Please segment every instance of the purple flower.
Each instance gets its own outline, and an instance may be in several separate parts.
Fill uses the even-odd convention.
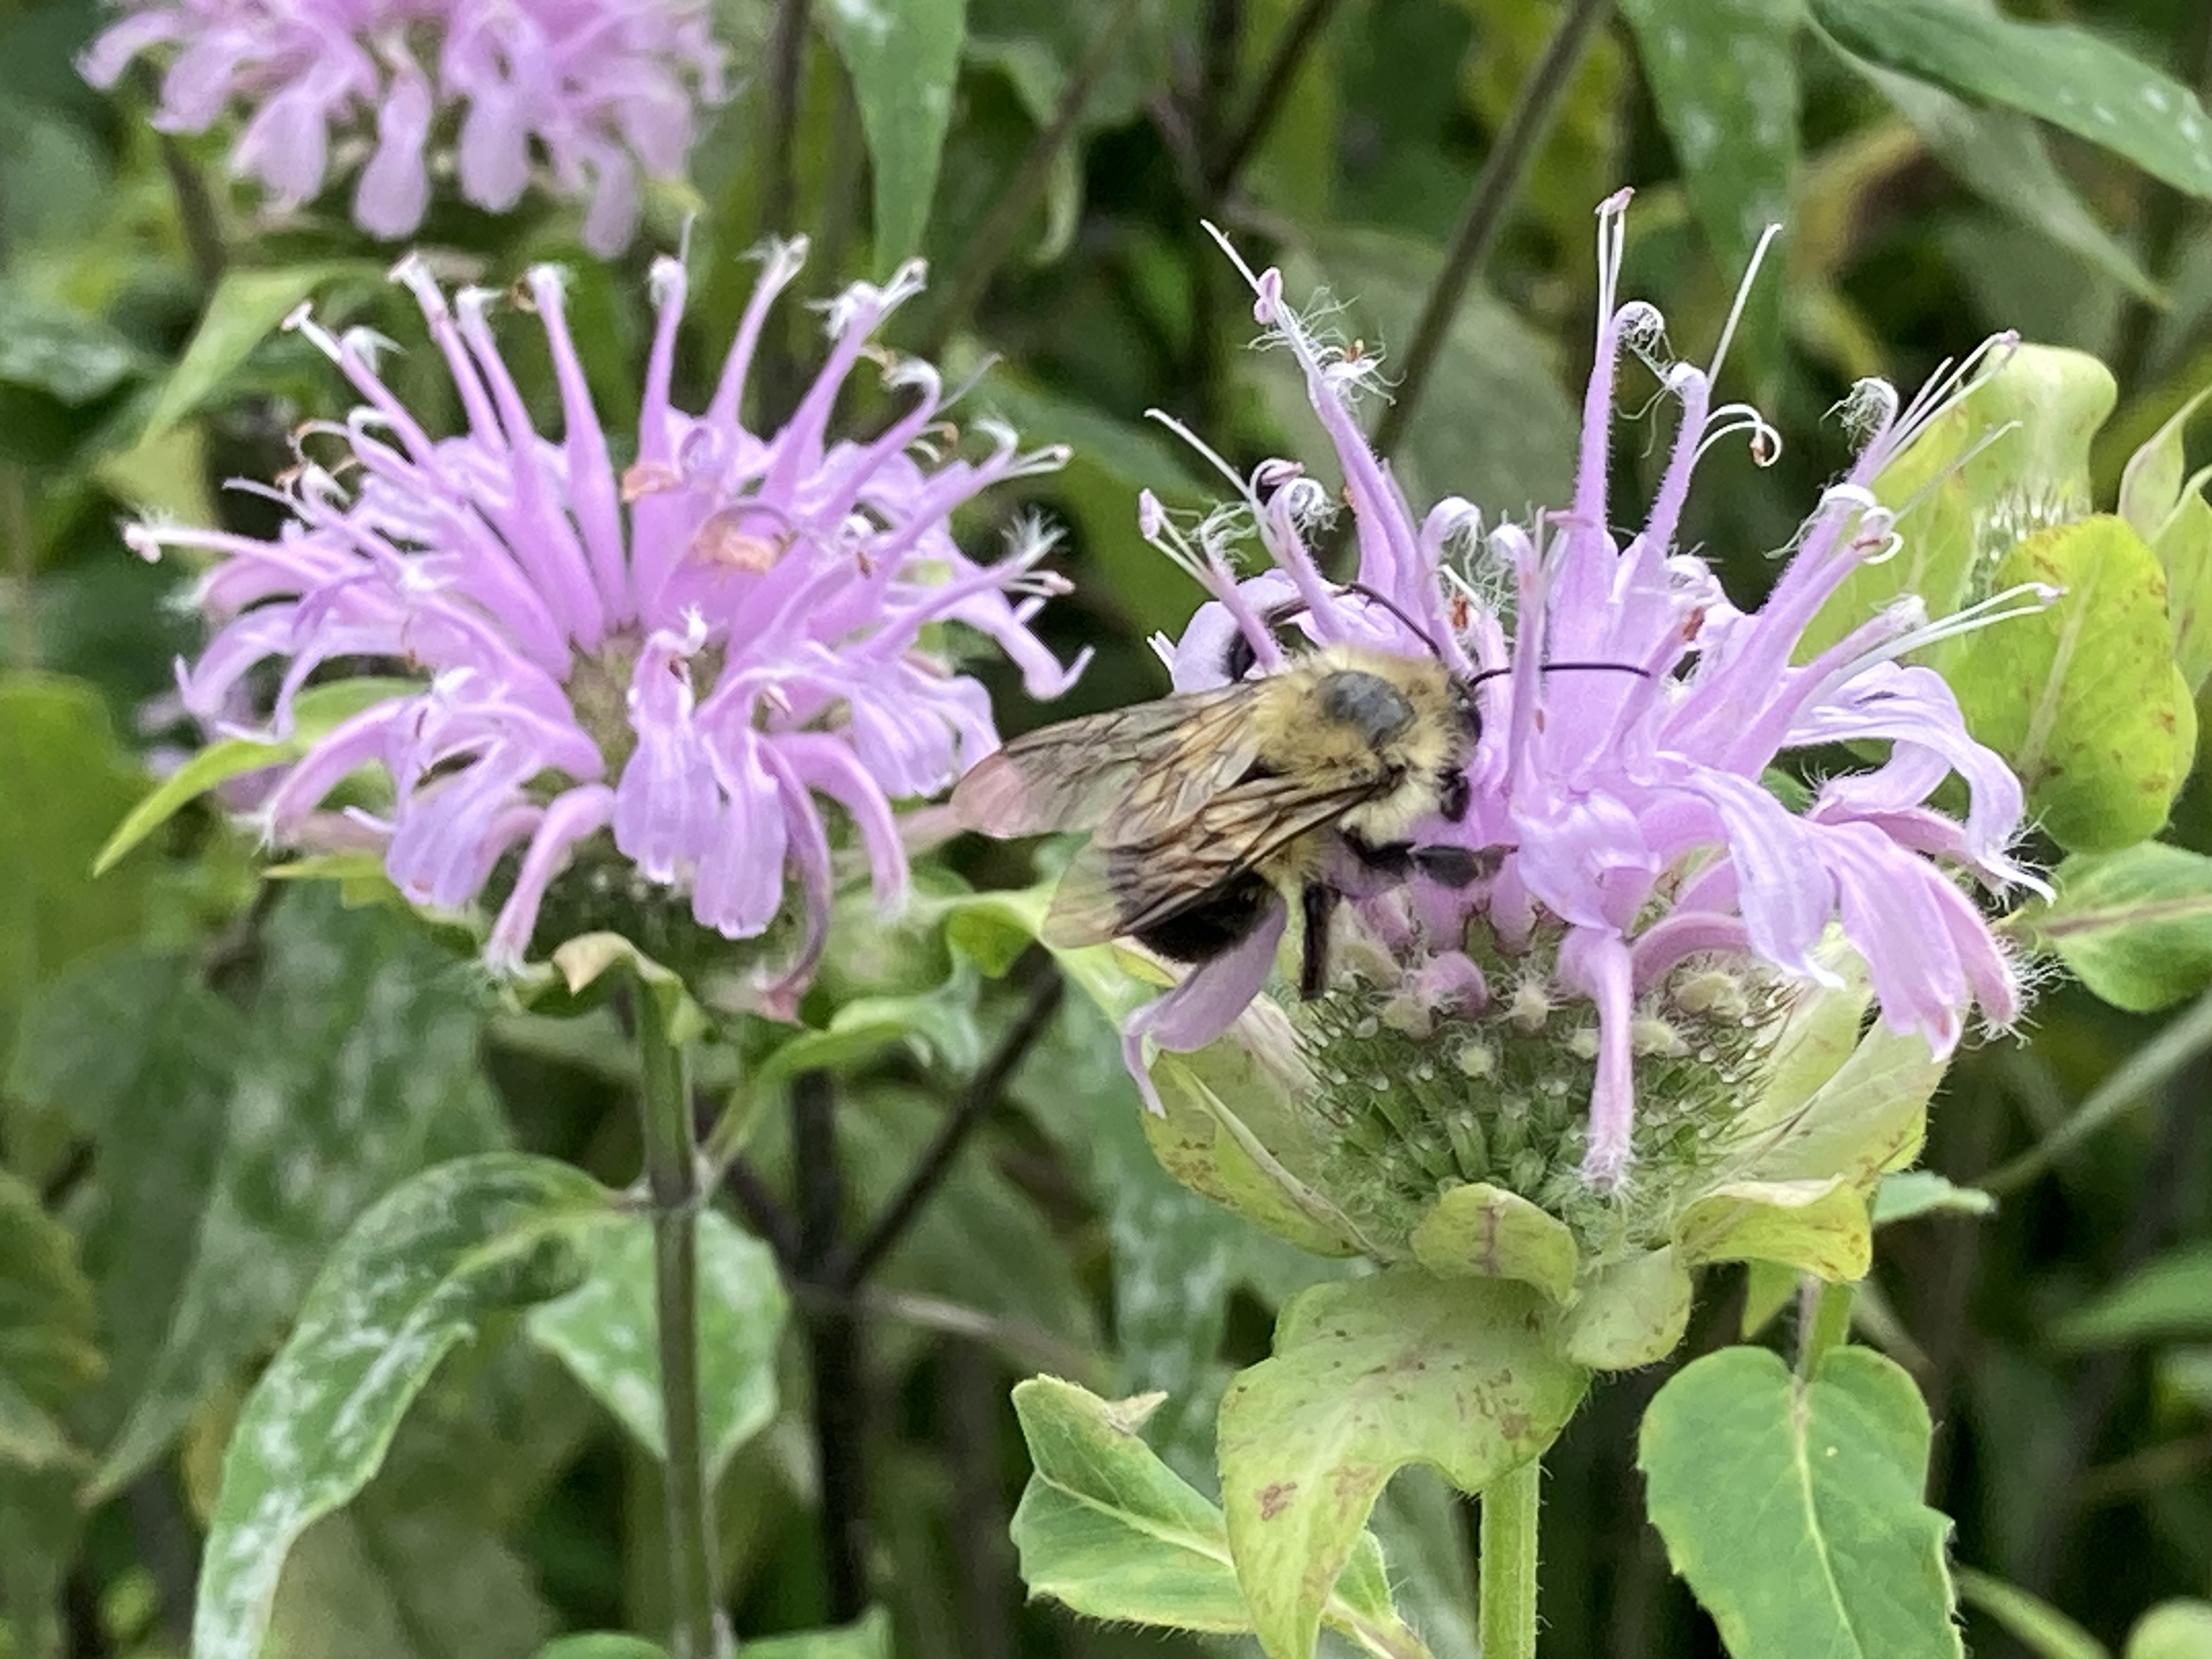
[[[512,850],[520,854],[486,948],[495,967],[520,964],[549,886],[582,843],[604,833],[645,881],[685,894],[698,923],[732,939],[761,935],[785,905],[787,870],[804,890],[804,941],[764,1002],[784,1012],[819,955],[830,905],[831,847],[819,799],[850,817],[884,908],[902,902],[908,873],[892,800],[935,793],[997,742],[984,689],[937,654],[933,625],[957,622],[998,642],[1037,696],[1056,696],[1083,665],[1063,669],[1028,629],[1029,617],[1060,581],[1035,569],[1054,538],[1024,520],[998,563],[972,562],[952,543],[946,515],[992,484],[1060,466],[1063,451],[1021,452],[1013,433],[982,422],[989,453],[959,459],[934,369],[884,352],[871,337],[922,282],[918,261],[882,289],[856,284],[828,306],[828,361],[781,430],[757,436],[738,416],[749,368],[771,305],[801,267],[804,243],[773,248],[705,410],[686,413],[671,394],[686,274],[672,258],[653,267],[657,315],[632,463],[619,465],[592,401],[565,318],[561,273],[541,266],[526,278],[560,393],[562,435],[541,436],[492,335],[496,295],[470,288],[449,299],[413,258],[393,273],[415,293],[466,420],[459,436],[433,437],[375,372],[371,335],[331,336],[302,310],[289,320],[335,361],[364,402],[345,422],[308,427],[280,500],[294,520],[271,541],[212,531],[133,526],[130,541],[145,556],[179,547],[215,555],[197,596],[218,628],[198,662],[179,671],[186,709],[222,730],[244,677],[275,664],[267,734],[289,733],[301,688],[337,672],[412,671],[420,690],[374,702],[313,743],[258,813],[269,841],[298,845],[337,786],[364,767],[389,775],[389,806],[346,814],[345,833],[382,849],[389,876],[411,899],[447,910],[468,905]],[[833,440],[828,424],[842,384],[864,354],[884,364],[884,384],[909,401],[878,436]]]
[[[678,176],[694,138],[694,100],[717,104],[726,97],[723,50],[711,37],[705,0],[121,0],[122,15],[92,45],[79,66],[93,85],[111,88],[134,58],[157,49],[167,55],[155,125],[165,131],[204,133],[235,102],[251,112],[230,157],[233,172],[258,179],[280,210],[294,210],[319,193],[329,173],[360,167],[353,215],[362,228],[384,240],[403,239],[420,224],[430,199],[433,131],[447,120],[457,129],[453,159],[464,197],[494,213],[513,209],[539,164],[553,191],[567,198],[590,198],[582,238],[592,252],[610,256],[628,245],[638,221],[641,176]]]
[[[1774,434],[1747,404],[1713,405],[1717,369],[1662,360],[1661,314],[1644,301],[1616,302],[1626,191],[1600,209],[1601,312],[1572,502],[1484,535],[1478,509],[1455,498],[1417,516],[1360,434],[1351,398],[1376,365],[1316,338],[1283,302],[1279,272],[1251,273],[1257,319],[1295,356],[1342,468],[1358,556],[1356,589],[1321,576],[1308,538],[1334,502],[1293,463],[1269,462],[1246,481],[1223,466],[1242,501],[1191,530],[1145,502],[1145,532],[1214,592],[1178,644],[1158,643],[1180,690],[1222,684],[1224,645],[1241,631],[1266,669],[1283,657],[1262,613],[1290,599],[1313,641],[1366,642],[1410,654],[1440,649],[1462,675],[1479,675],[1482,734],[1468,765],[1473,804],[1462,823],[1431,822],[1419,837],[1503,854],[1495,878],[1456,893],[1425,882],[1369,899],[1362,917],[1420,987],[1478,1006],[1519,1000],[1534,1021],[1571,1001],[1595,1013],[1584,1181],[1614,1190],[1630,1164],[1640,1030],[1648,1037],[1656,991],[1685,963],[1752,957],[1787,982],[1835,984],[1820,947],[1835,928],[1861,959],[1887,1024],[1948,1054],[1971,1007],[2002,1026],[2021,1006],[2016,970],[1951,868],[2000,887],[2027,878],[2007,854],[2023,811],[2021,786],[1997,756],[1970,738],[1947,683],[1903,655],[2048,594],[2004,595],[1934,624],[1912,599],[1872,617],[1835,646],[1797,661],[1806,626],[1853,569],[1895,553],[1902,530],[1869,488],[1884,466],[1972,383],[1996,340],[1903,406],[1887,383],[1862,382],[1844,408],[1862,441],[1856,463],[1807,518],[1770,597],[1754,611],[1735,607],[1705,562],[1677,546],[1679,520],[1698,459],[1720,437],[1745,431],[1762,462],[1775,453]],[[1607,521],[1607,463],[1617,364],[1625,349],[1649,362],[1681,413],[1668,465],[1643,527],[1622,540]],[[1184,1052],[1219,1036],[1258,989],[1281,930],[1275,927],[1139,1013],[1127,1030],[1131,1066],[1146,1087],[1143,1041]],[[1891,745],[1874,769],[1829,778],[1796,812],[1761,782],[1786,750],[1866,740]],[[1492,988],[1463,951],[1478,931],[1504,961],[1545,960],[1540,979]],[[1276,568],[1238,580],[1227,549],[1255,532]],[[1961,821],[1929,805],[1936,787],[1955,773],[1971,801]],[[1547,662],[1619,664],[1637,672],[1546,672]]]

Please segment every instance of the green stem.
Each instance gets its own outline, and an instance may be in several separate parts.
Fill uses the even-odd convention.
[[[709,1508],[702,1439],[697,1317],[697,1216],[702,1194],[684,1050],[668,1032],[665,1018],[649,987],[635,999],[641,1065],[645,1175],[652,1200],[659,1358],[666,1457],[664,1474],[676,1659],[717,1659],[718,1639]]]
[[[1533,1459],[1493,1480],[1481,1493],[1479,1573],[1480,1650],[1485,1659],[1534,1659],[1536,1651],[1540,1459]]]

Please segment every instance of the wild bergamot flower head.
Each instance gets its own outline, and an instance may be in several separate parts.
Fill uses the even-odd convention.
[[[1241,635],[1261,672],[1283,660],[1282,618],[1316,643],[1360,642],[1411,655],[1437,650],[1476,686],[1482,733],[1470,757],[1466,817],[1424,825],[1417,840],[1465,847],[1495,872],[1457,890],[1418,878],[1359,904],[1332,991],[1294,1012],[1321,1176],[1346,1210],[1399,1212],[1457,1182],[1491,1182],[1561,1210],[1621,1194],[1638,1158],[1711,1167],[1798,997],[1863,975],[1887,1024],[1948,1055],[1972,1011],[2002,1026],[2020,1009],[2017,972],[1960,876],[2000,889],[2026,878],[2007,853],[2021,822],[2022,789],[1999,757],[1971,738],[1945,680],[1905,654],[2045,594],[1998,595],[1960,617],[1933,621],[1911,599],[1870,617],[1828,649],[1800,652],[1808,625],[1854,569],[1892,554],[1909,527],[1872,492],[1875,477],[2006,348],[2000,339],[1905,403],[1885,382],[1863,382],[1845,405],[1859,453],[1806,518],[1767,599],[1744,610],[1677,535],[1698,459],[1731,432],[1771,456],[1776,436],[1753,409],[1713,402],[1717,367],[1667,361],[1657,308],[1617,296],[1626,191],[1600,210],[1601,311],[1571,501],[1486,532],[1477,507],[1455,498],[1417,514],[1360,433],[1352,401],[1377,360],[1328,347],[1285,304],[1278,271],[1246,272],[1260,323],[1293,355],[1343,472],[1358,579],[1340,586],[1321,574],[1314,547],[1338,502],[1295,462],[1269,461],[1247,479],[1222,465],[1239,499],[1194,526],[1144,503],[1145,532],[1213,593],[1178,642],[1158,641],[1179,690],[1222,684],[1229,643]],[[1126,1030],[1130,1065],[1147,1092],[1146,1045],[1188,1053],[1218,1037],[1261,991],[1283,927],[1279,920],[1136,1015]],[[1608,456],[1618,365],[1629,352],[1647,361],[1681,414],[1662,479],[1641,527],[1624,536],[1607,520]],[[1769,772],[1790,751],[1843,744],[1887,746],[1878,765],[1832,775],[1796,799]],[[1255,538],[1273,568],[1240,580],[1231,558]],[[1939,810],[1932,796],[1952,776],[1964,781],[1964,813]],[[1612,665],[1613,672],[1546,672],[1567,663]]]
[[[873,344],[883,319],[922,285],[918,262],[880,288],[857,283],[827,306],[827,362],[780,429],[756,434],[739,416],[748,373],[772,303],[799,271],[804,244],[775,246],[704,408],[679,408],[673,385],[686,274],[673,258],[653,267],[656,322],[635,435],[605,428],[576,356],[557,269],[534,269],[522,285],[549,352],[562,410],[558,436],[540,432],[494,333],[499,294],[467,288],[451,296],[412,258],[394,272],[415,295],[466,420],[456,435],[434,436],[377,373],[374,335],[329,333],[303,308],[290,322],[329,355],[363,400],[348,419],[302,429],[297,465],[275,495],[291,518],[274,538],[141,524],[127,533],[142,554],[189,548],[214,557],[196,592],[216,631],[197,663],[179,665],[185,707],[212,727],[236,732],[240,698],[267,710],[249,734],[286,738],[303,688],[366,674],[403,680],[310,744],[257,810],[266,839],[281,845],[368,844],[411,900],[455,911],[498,887],[487,958],[509,969],[522,963],[550,888],[573,860],[680,901],[700,927],[732,939],[759,937],[787,907],[795,873],[799,943],[759,986],[765,1006],[786,1011],[818,957],[831,902],[832,844],[823,802],[849,820],[884,907],[903,899],[908,865],[893,802],[933,793],[997,741],[985,690],[945,654],[943,624],[961,624],[995,642],[1022,670],[1032,695],[1054,696],[1073,678],[1029,629],[1030,617],[1060,580],[1037,569],[1054,538],[1024,518],[1001,559],[978,563],[955,545],[947,516],[990,486],[1061,465],[1060,449],[1022,450],[1014,433],[985,420],[965,456],[934,368]],[[844,438],[831,430],[839,390],[866,356],[903,406],[874,436]],[[365,768],[385,777],[380,799],[328,815],[318,809]]]
[[[582,239],[593,253],[612,254],[629,243],[639,214],[642,178],[678,175],[693,142],[696,106],[725,99],[725,54],[712,35],[705,0],[121,0],[120,15],[88,49],[80,67],[94,86],[110,88],[142,54],[163,59],[156,124],[167,131],[204,133],[237,106],[246,122],[230,156],[233,172],[258,180],[279,210],[295,209],[319,195],[327,179],[358,169],[352,215],[363,229],[386,240],[405,237],[420,225],[431,198],[433,170],[447,163],[442,136],[451,128],[451,165],[465,198],[494,213],[513,209],[535,176],[562,198],[588,200]]]

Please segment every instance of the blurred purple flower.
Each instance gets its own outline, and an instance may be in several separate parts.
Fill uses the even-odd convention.
[[[1584,1178],[1600,1189],[1618,1186],[1632,1157],[1633,1029],[1640,1001],[1676,966],[1701,953],[1748,953],[1792,979],[1833,983],[1814,951],[1832,923],[1863,958],[1887,1024],[1948,1054],[1972,1006],[2002,1026],[2021,1006],[2016,969],[1946,863],[2000,887],[2028,879],[2006,852],[2021,822],[2022,789],[2000,757],[1969,737],[1953,693],[1939,674],[1899,657],[2050,595],[2007,594],[1935,623],[1908,598],[1802,664],[1792,661],[1808,623],[1852,570],[1897,550],[1893,514],[1870,493],[1872,481],[2009,341],[1996,339],[1904,405],[1886,382],[1861,382],[1844,409],[1862,444],[1850,471],[1821,495],[1769,598],[1753,612],[1735,608],[1705,562],[1677,548],[1679,520],[1697,460],[1722,436],[1747,432],[1762,465],[1776,453],[1775,434],[1750,406],[1711,402],[1726,337],[1708,368],[1662,360],[1663,319],[1648,302],[1616,303],[1626,191],[1600,209],[1601,310],[1572,504],[1484,535],[1478,509],[1454,498],[1417,517],[1356,424],[1351,399],[1377,362],[1319,340],[1283,302],[1279,272],[1251,273],[1257,319],[1295,356],[1343,471],[1358,554],[1357,583],[1390,602],[1387,607],[1320,575],[1307,539],[1335,504],[1296,464],[1269,461],[1246,481],[1216,460],[1243,500],[1191,531],[1145,501],[1145,532],[1215,593],[1176,645],[1158,642],[1180,690],[1222,684],[1224,645],[1242,631],[1266,669],[1283,658],[1262,614],[1287,599],[1304,604],[1298,624],[1317,642],[1362,641],[1410,654],[1431,650],[1391,609],[1418,623],[1462,674],[1506,669],[1478,691],[1484,731],[1469,764],[1473,805],[1462,823],[1431,823],[1420,839],[1504,854],[1495,878],[1456,893],[1423,881],[1361,908],[1414,973],[1481,1002],[1490,994],[1459,945],[1478,915],[1510,953],[1549,930],[1560,939],[1551,991],[1594,1004],[1598,1031]],[[1607,523],[1607,465],[1617,362],[1625,349],[1650,362],[1682,410],[1671,454],[1644,527],[1622,544]],[[1282,929],[1274,927],[1139,1012],[1127,1031],[1131,1066],[1144,1084],[1143,1042],[1187,1051],[1218,1037],[1258,990]],[[1878,769],[1829,778],[1797,813],[1762,785],[1764,771],[1784,750],[1863,740],[1892,745]],[[1239,581],[1226,549],[1255,532],[1277,568]],[[1927,804],[1953,772],[1966,783],[1971,805],[1960,822]],[[1641,672],[1544,673],[1546,661],[1626,664]]]
[[[198,664],[179,666],[185,708],[216,729],[234,732],[236,689],[263,662],[282,666],[265,736],[290,732],[295,694],[328,670],[419,672],[421,690],[377,702],[315,741],[259,808],[268,840],[297,845],[317,806],[357,768],[381,768],[392,786],[388,814],[350,813],[410,898],[451,910],[473,901],[511,848],[522,855],[486,948],[495,968],[520,964],[549,886],[581,843],[602,832],[650,883],[686,893],[697,922],[733,939],[760,935],[784,906],[787,866],[804,890],[805,939],[765,1005],[784,1012],[819,954],[830,906],[830,844],[817,796],[842,806],[864,844],[879,903],[901,903],[908,872],[892,800],[934,793],[997,742],[985,690],[927,649],[924,629],[955,621],[991,637],[1019,667],[1032,696],[1057,696],[1083,665],[1062,668],[1028,629],[1030,616],[1063,582],[1035,569],[1054,538],[1025,519],[998,563],[973,562],[951,541],[947,514],[993,484],[1060,466],[1063,450],[1021,451],[1012,432],[982,422],[989,453],[958,459],[936,370],[872,343],[884,317],[922,286],[917,261],[881,289],[858,283],[827,306],[829,359],[781,430],[757,436],[738,416],[748,371],[771,305],[800,269],[802,243],[772,249],[706,410],[694,416],[671,402],[686,273],[672,258],[654,265],[656,316],[633,464],[618,471],[565,321],[561,273],[541,266],[526,281],[560,389],[563,435],[540,436],[492,333],[493,293],[470,288],[449,300],[414,258],[393,273],[416,296],[467,422],[462,436],[432,438],[375,371],[373,335],[331,336],[302,309],[290,321],[334,360],[365,401],[349,419],[303,431],[301,463],[275,495],[294,516],[276,540],[141,524],[127,533],[142,555],[191,548],[216,556],[196,596],[218,628]],[[911,403],[874,438],[833,440],[827,427],[842,386],[864,354]],[[319,437],[338,446],[327,465],[305,447]]]
[[[678,175],[694,138],[694,102],[719,103],[726,97],[724,51],[712,38],[705,0],[119,0],[120,16],[89,47],[79,67],[94,86],[111,88],[134,58],[156,50],[167,55],[155,124],[164,131],[204,133],[235,102],[251,112],[230,157],[233,172],[258,179],[279,210],[292,210],[318,195],[332,169],[344,173],[365,157],[356,189],[353,215],[362,228],[384,240],[403,239],[419,226],[429,202],[433,132],[447,116],[457,126],[454,159],[463,196],[494,213],[513,209],[541,159],[553,191],[567,198],[589,198],[582,239],[592,252],[611,256],[629,244],[639,217],[641,177]]]

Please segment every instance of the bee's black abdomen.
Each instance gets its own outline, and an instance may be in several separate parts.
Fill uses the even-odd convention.
[[[1224,954],[1251,936],[1277,899],[1274,887],[1255,872],[1244,871],[1200,902],[1136,935],[1143,945],[1171,961],[1186,963],[1207,962]]]

